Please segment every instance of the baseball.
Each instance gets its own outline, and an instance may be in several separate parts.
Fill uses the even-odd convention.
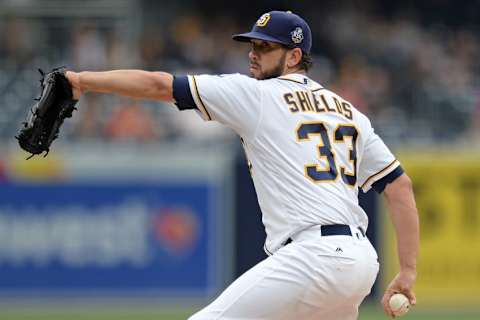
[[[389,301],[389,305],[393,312],[395,316],[401,316],[408,312],[410,305],[408,298],[403,294],[399,293],[392,295]]]

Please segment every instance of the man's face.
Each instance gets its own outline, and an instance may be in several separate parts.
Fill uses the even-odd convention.
[[[259,80],[274,78],[280,76],[284,73],[287,50],[284,46],[276,43],[267,41],[252,39],[251,42],[251,49],[249,53],[249,58],[250,62],[249,69],[251,76]]]

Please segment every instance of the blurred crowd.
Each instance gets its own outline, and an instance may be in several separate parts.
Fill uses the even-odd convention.
[[[480,116],[480,64],[477,58],[480,54],[480,44],[478,34],[470,30],[461,28],[453,30],[441,25],[423,27],[411,17],[401,17],[394,20],[388,20],[359,15],[353,11],[333,18],[328,21],[328,27],[322,30],[334,30],[334,36],[326,35],[334,53],[338,60],[334,62],[336,66],[330,85],[371,117],[385,138],[398,142],[415,143],[455,143],[461,140],[466,141],[479,134]]]
[[[447,27],[441,24],[424,24],[412,15],[389,17],[352,10],[338,10],[321,19],[304,14],[314,33],[313,53],[314,63],[311,77],[344,97],[369,116],[380,134],[391,144],[402,145],[459,144],[480,146],[480,142],[480,94],[480,33],[470,26]],[[113,68],[141,68],[149,70],[163,70],[178,74],[247,72],[247,60],[248,46],[231,41],[231,34],[243,31],[255,22],[256,16],[251,16],[242,23],[227,15],[209,16],[185,13],[181,16],[141,20],[138,32],[132,33],[128,25],[86,19],[67,21],[48,19],[9,17],[0,21],[0,102],[3,111],[0,115],[0,139],[12,139],[32,100],[38,93],[36,67],[48,68],[64,64],[75,70],[105,70]],[[231,132],[213,124],[205,125],[193,112],[179,113],[171,106],[161,103],[139,101],[94,94],[85,96],[75,117],[67,123],[65,135],[70,139],[79,140],[129,141],[151,143],[176,139],[190,139],[210,141],[214,139],[232,139]]]

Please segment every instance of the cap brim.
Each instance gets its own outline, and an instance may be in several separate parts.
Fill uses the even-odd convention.
[[[231,39],[242,42],[250,42],[250,40],[254,39],[268,41],[277,43],[285,45],[289,45],[288,44],[274,37],[257,32],[253,31],[251,32],[233,35]]]

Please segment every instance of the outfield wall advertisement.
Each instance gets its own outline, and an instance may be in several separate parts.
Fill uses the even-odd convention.
[[[415,289],[419,303],[423,305],[436,304],[456,306],[461,305],[480,305],[480,218],[480,157],[463,155],[459,153],[406,156],[400,157],[403,166],[413,181],[420,218],[421,226],[421,238],[420,255],[418,263],[418,281]],[[383,252],[387,269],[385,281],[389,280],[398,268],[392,228],[390,223],[386,222],[387,228],[386,241]]]
[[[136,175],[135,170],[105,174],[98,166],[89,170],[90,176],[82,176],[77,172],[70,173],[67,166],[61,166],[67,174],[61,179],[10,179],[0,184],[0,295],[20,295],[35,292],[50,295],[146,295],[176,297],[203,297],[217,292],[223,285],[219,276],[224,273],[225,262],[221,256],[222,248],[227,242],[222,231],[223,200],[226,196],[225,190],[218,181],[209,177],[175,175],[173,168],[168,179],[158,172],[153,173],[147,178]],[[99,176],[91,175],[98,170]]]

